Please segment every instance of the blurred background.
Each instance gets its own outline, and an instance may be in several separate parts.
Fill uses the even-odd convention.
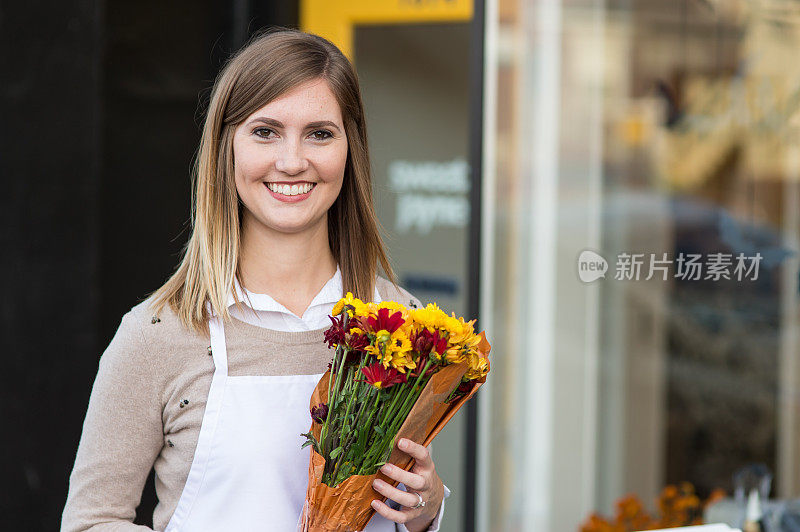
[[[57,529],[97,362],[126,311],[169,278],[189,233],[190,170],[211,85],[224,60],[257,30],[274,24],[322,34],[340,46],[357,66],[367,112],[377,208],[399,282],[424,301],[438,301],[447,311],[476,316],[492,341],[492,373],[477,400],[455,418],[434,444],[438,473],[452,490],[441,531],[579,531],[594,512],[613,517],[618,499],[635,495],[650,511],[666,486],[689,481],[701,501],[718,488],[733,493],[732,474],[749,463],[765,464],[774,474],[769,497],[784,500],[800,498],[800,343],[798,293],[800,230],[800,0],[334,0],[195,2],[66,0],[0,4],[0,138],[3,368],[2,529],[40,531]],[[677,258],[692,254],[733,256],[729,277],[681,277]],[[577,257],[588,248],[609,261],[605,278],[582,282]],[[762,256],[757,275],[738,280],[732,269],[738,254]],[[617,274],[622,254],[642,256],[645,265],[639,279]],[[136,520],[149,525],[155,500],[151,478]],[[668,264],[666,274],[646,277],[653,258]]]

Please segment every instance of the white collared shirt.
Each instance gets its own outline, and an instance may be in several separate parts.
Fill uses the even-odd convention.
[[[235,305],[233,296],[229,297],[228,304],[228,309],[232,317],[256,326],[278,331],[289,332],[316,330],[329,327],[331,323],[328,317],[331,313],[334,305],[343,297],[343,285],[341,271],[337,264],[337,270],[312,300],[302,316],[298,316],[267,294],[258,294],[250,291],[240,285],[237,278],[234,282],[238,298],[243,304],[242,311]],[[377,303],[382,301],[376,287],[373,296],[373,301]]]

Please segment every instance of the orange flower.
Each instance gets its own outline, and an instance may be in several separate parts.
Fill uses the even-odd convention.
[[[655,518],[648,514],[639,498],[631,494],[619,499],[616,504],[616,514],[613,521],[604,518],[596,514],[591,514],[581,528],[581,532],[628,532],[659,529],[703,524],[702,515],[702,503],[695,493],[694,486],[686,481],[677,486],[669,485],[664,488],[656,501],[660,516]],[[715,501],[725,496],[724,490],[714,490],[708,501]]]

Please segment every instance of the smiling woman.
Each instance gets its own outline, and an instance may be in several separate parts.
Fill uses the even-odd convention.
[[[291,30],[274,30],[256,38],[229,61],[214,84],[194,173],[193,231],[178,269],[160,289],[125,315],[114,340],[103,355],[92,393],[63,515],[62,530],[142,530],[131,523],[148,473],[154,467],[158,500],[152,520],[157,531],[294,530],[305,498],[309,455],[300,434],[310,425],[309,398],[332,356],[322,341],[334,303],[349,291],[367,301],[391,300],[419,304],[409,293],[376,274],[379,262],[390,279],[393,275],[380,238],[373,204],[365,122],[358,81],[351,64],[333,44],[317,36]],[[437,474],[427,448],[410,441],[405,451],[417,460],[414,470],[386,473],[393,480],[405,483],[406,491],[387,484],[375,487],[375,515],[365,530],[373,532],[437,530],[447,491]],[[390,508],[383,498],[411,506]]]
[[[252,229],[258,231],[300,232],[325,226],[327,213],[341,191],[348,150],[340,109],[335,96],[324,78],[303,83],[258,110],[236,129],[233,142],[234,158],[236,162],[235,178],[237,191],[245,208],[242,221],[245,235]]]
[[[330,277],[339,264],[345,290],[370,300],[378,262],[391,279],[392,273],[379,233],[373,202],[365,117],[357,76],[349,61],[333,44],[320,37],[296,31],[279,30],[257,37],[230,60],[215,82],[195,169],[196,225],[183,260],[174,276],[155,293],[155,311],[171,305],[186,325],[201,332],[210,316],[207,306],[227,318],[226,297],[237,275],[245,286],[260,293],[278,294],[289,285],[281,275],[251,275],[264,256],[263,250],[275,249],[275,238],[285,244],[285,235],[296,235],[293,241],[303,248],[328,250],[314,257],[318,279],[308,279],[311,285]],[[301,300],[314,294],[284,293],[281,302],[291,310],[304,310]],[[289,268],[284,276],[296,280],[296,268]],[[299,194],[301,185],[312,185],[310,192]]]

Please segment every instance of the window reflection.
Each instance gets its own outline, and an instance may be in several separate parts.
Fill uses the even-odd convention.
[[[800,2],[771,0],[575,1],[529,3],[503,0],[497,4],[497,42],[489,49],[497,70],[493,219],[494,276],[491,280],[495,383],[490,397],[493,418],[486,426],[492,446],[485,465],[493,485],[487,505],[489,530],[575,530],[593,510],[611,514],[614,501],[632,492],[649,505],[666,485],[690,481],[702,499],[719,487],[732,494],[732,473],[750,463],[764,463],[774,474],[772,498],[800,497],[800,380],[797,294],[800,227],[800,60]],[[593,249],[609,263],[606,276],[588,284],[578,279],[576,261],[582,250]],[[619,256],[640,254],[644,260],[641,278],[616,277]],[[736,256],[754,257],[759,254],[758,277],[736,278]],[[688,256],[702,256],[705,268],[699,278],[679,274]],[[664,262],[667,272],[645,279],[650,255]],[[708,260],[729,261],[728,276],[710,275]],[[555,106],[554,122],[542,123],[540,114]],[[554,200],[552,212],[540,208],[543,195]]]

